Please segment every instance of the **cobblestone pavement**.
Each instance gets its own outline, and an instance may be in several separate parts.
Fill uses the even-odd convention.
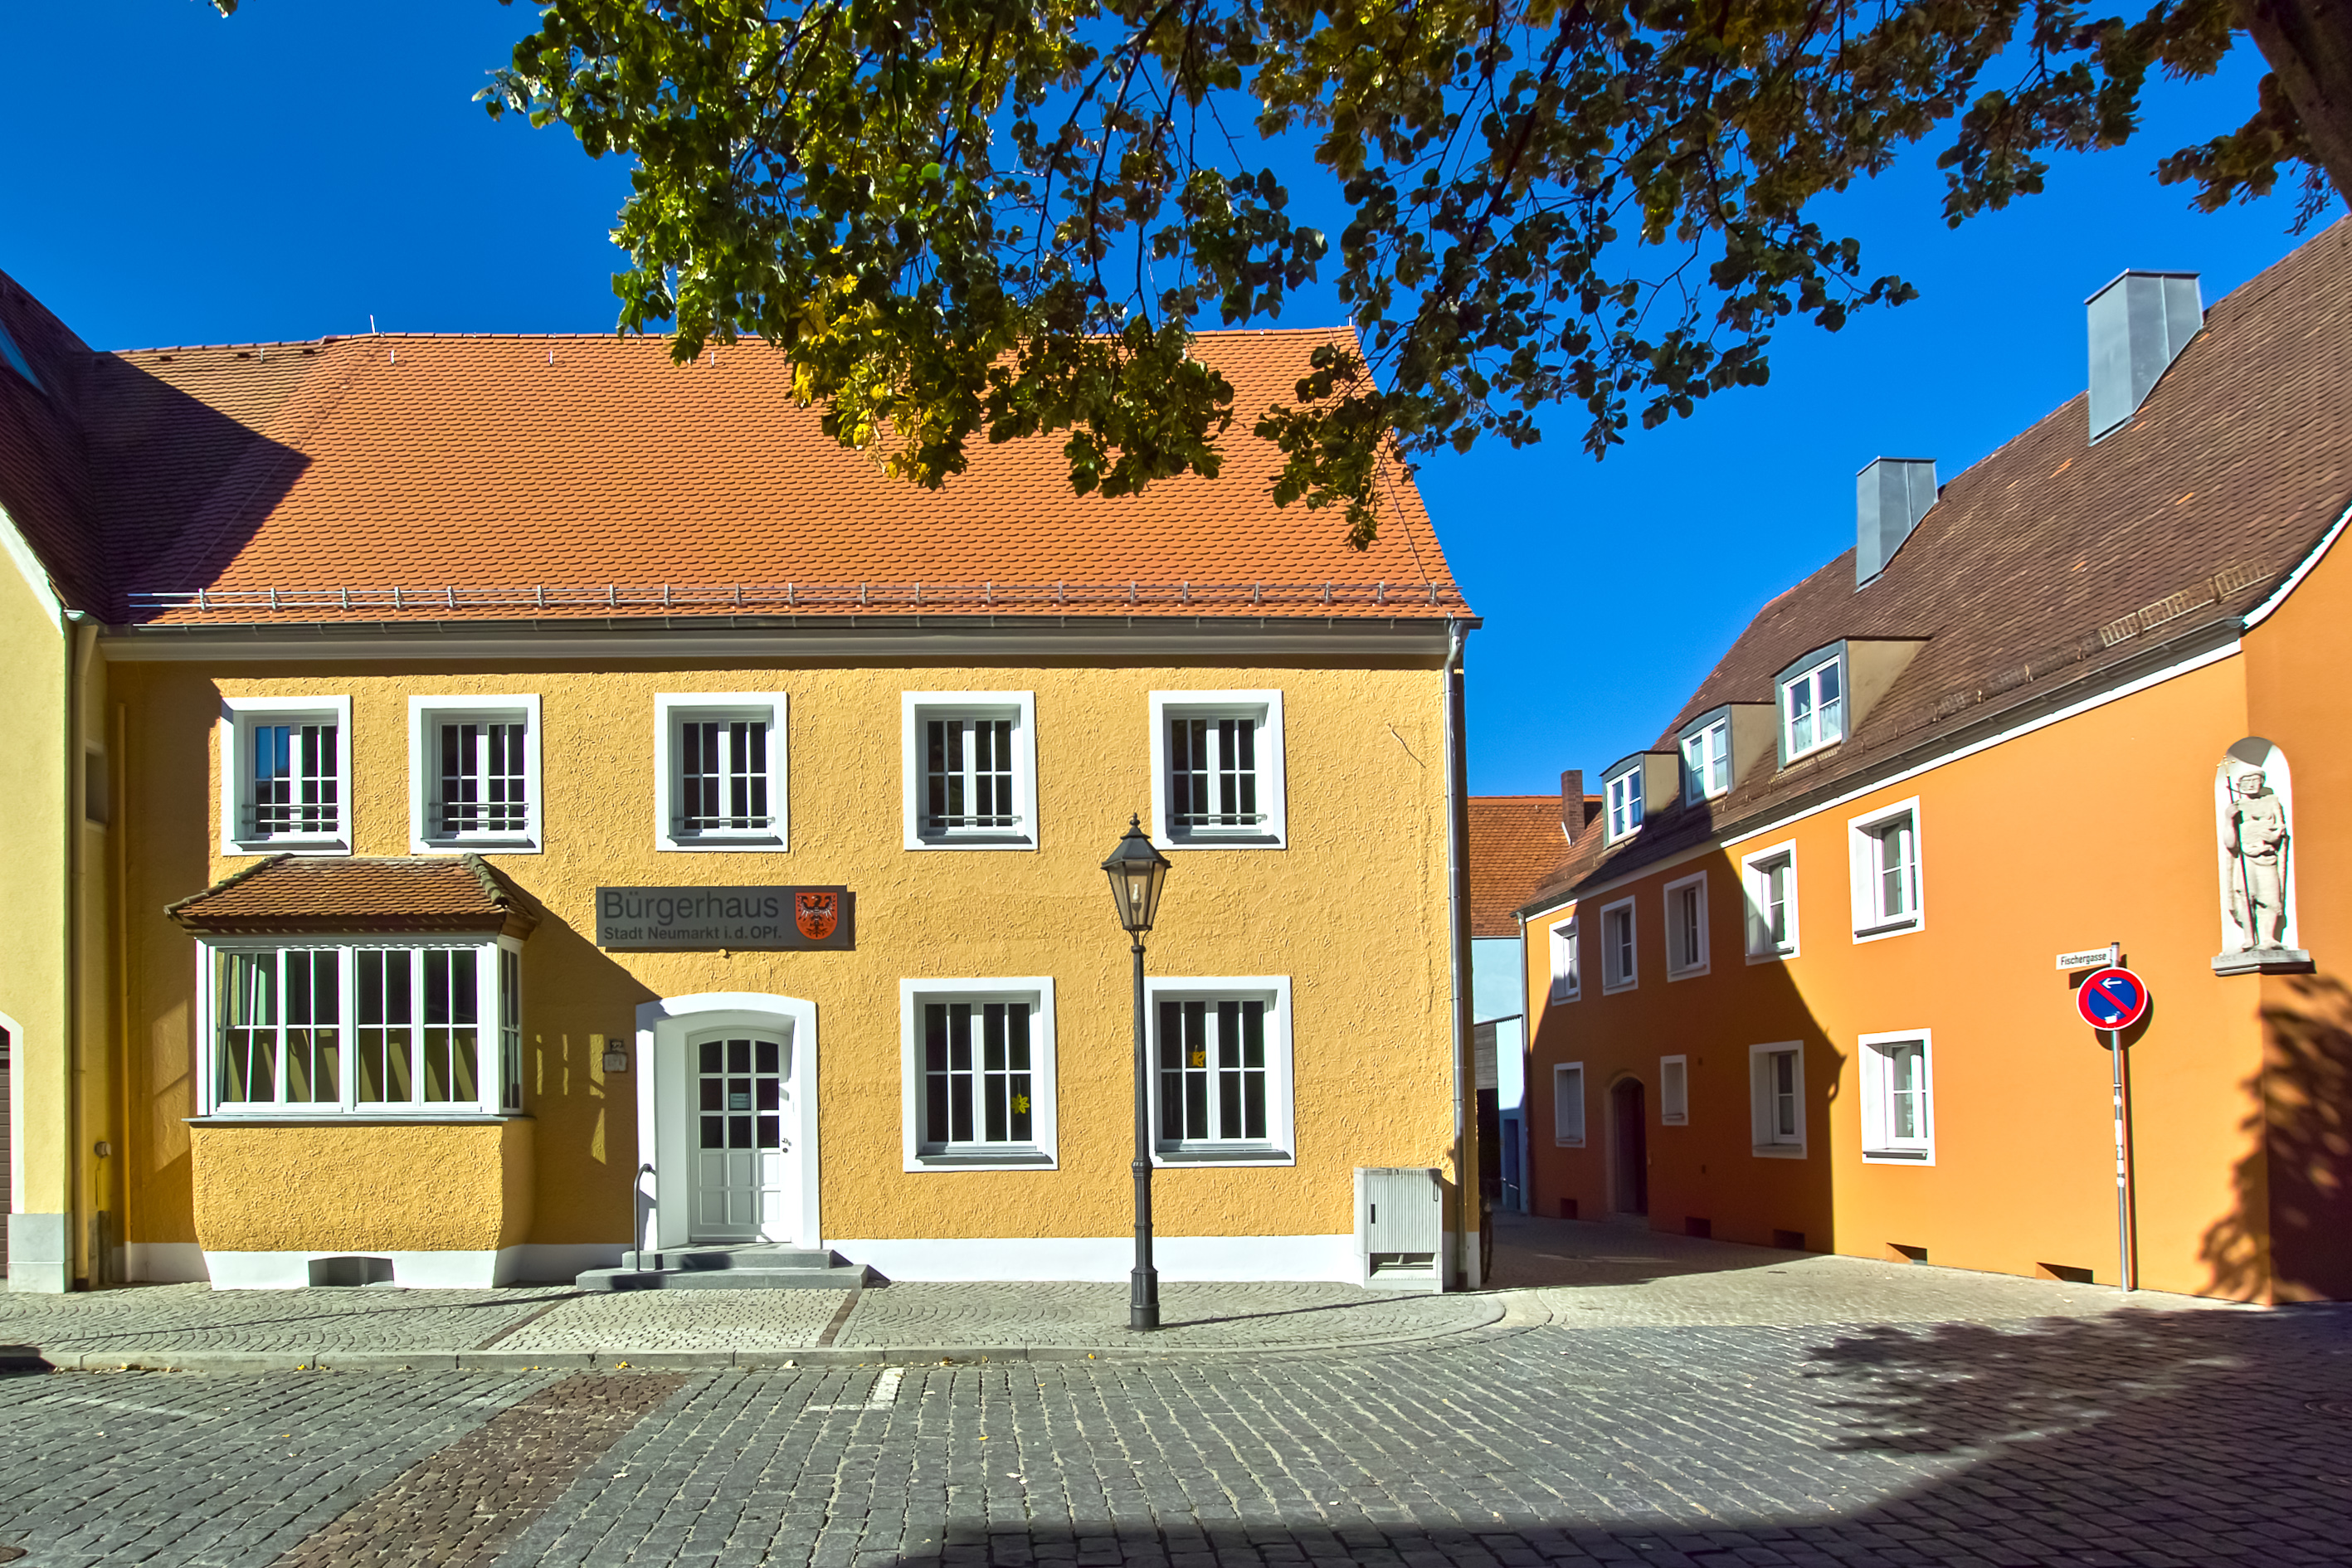
[[[1160,1289],[1162,1329],[1150,1341],[1156,1348],[1274,1346],[1420,1337],[1481,1327],[1501,1319],[1505,1308],[1496,1297],[1374,1291],[1339,1284],[1163,1283]],[[1086,1347],[1125,1342],[1129,1303],[1127,1284],[1066,1283],[903,1283],[864,1292],[834,1342],[843,1348],[1011,1345]]]
[[[2125,1309],[2246,1310],[2208,1299],[2141,1291],[2126,1297],[2115,1289],[1695,1239],[1619,1225],[1497,1214],[1493,1286],[1539,1289],[1539,1298],[1563,1327],[1993,1321],[2102,1314]]]
[[[499,1349],[519,1351],[788,1350],[814,1347],[851,1292],[816,1289],[677,1289],[590,1294],[570,1300],[498,1342]]]
[[[205,1284],[135,1287],[58,1296],[0,1291],[0,1342],[89,1352],[193,1347],[246,1351],[472,1349],[569,1295],[563,1287],[483,1290],[446,1290],[363,1288],[215,1292]]]
[[[2343,1564],[2352,1547],[2352,1310],[2298,1309],[2270,1312],[2121,1311],[2028,1321],[1829,1329],[1783,1325],[1536,1329],[1412,1350],[1139,1363],[1069,1362],[877,1369],[593,1373],[29,1374],[0,1378],[0,1543],[31,1548],[25,1568],[121,1563],[147,1565],[484,1561],[508,1565],[753,1564],[1233,1568],[1360,1563],[1389,1568],[1798,1564]],[[503,1443],[467,1437],[536,1399],[534,1409],[596,1400],[621,1414],[568,1462],[558,1450],[501,1491]],[[402,1514],[404,1488],[432,1498],[485,1497],[487,1513],[438,1504]],[[366,1518],[400,1522],[398,1545],[352,1530]]]

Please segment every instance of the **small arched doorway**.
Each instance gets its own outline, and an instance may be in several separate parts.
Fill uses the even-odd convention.
[[[1627,1078],[1617,1081],[1611,1089],[1612,1207],[1614,1213],[1640,1215],[1648,1214],[1645,1096],[1643,1084],[1637,1079]]]

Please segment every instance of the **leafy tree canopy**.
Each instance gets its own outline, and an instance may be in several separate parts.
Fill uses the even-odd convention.
[[[1374,537],[1379,456],[1537,440],[1546,408],[1572,405],[1594,455],[1721,389],[1765,381],[1771,332],[1791,315],[1835,331],[1855,309],[1912,298],[1908,283],[1864,272],[1859,246],[1807,216],[1817,198],[1885,170],[1911,143],[1939,139],[1948,223],[2041,190],[2051,153],[2116,146],[2133,136],[2149,73],[2208,76],[2247,32],[2273,66],[2244,125],[2158,163],[2208,210],[2294,184],[2304,226],[2352,186],[2352,7],[2332,0],[2158,0],[2137,16],[2101,16],[2075,0],[552,0],[483,97],[490,112],[569,126],[591,153],[632,157],[634,184],[614,234],[634,265],[615,279],[623,331],[674,330],[677,359],[750,335],[785,348],[830,434],[935,487],[966,467],[971,442],[1061,432],[1075,489],[1119,495],[1186,470],[1215,475],[1221,440],[1238,416],[1284,453],[1277,500],[1343,508],[1354,543]],[[1224,378],[1187,353],[1195,327],[1267,321],[1328,272],[1355,328],[1302,365],[1294,405],[1238,410]],[[1263,142],[1300,138],[1349,213],[1336,237],[1298,222]]]

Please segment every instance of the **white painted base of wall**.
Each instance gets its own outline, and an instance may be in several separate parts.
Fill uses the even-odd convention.
[[[851,1261],[867,1264],[890,1279],[912,1281],[1124,1281],[1134,1265],[1132,1237],[1108,1237],[947,1239],[834,1239],[825,1243]],[[1285,1237],[1155,1237],[1154,1265],[1163,1281],[1360,1281],[1361,1268],[1351,1234]]]
[[[310,1288],[310,1264],[315,1259],[357,1257],[385,1259],[391,1266],[393,1286],[417,1289],[479,1289],[506,1284],[517,1277],[519,1247],[496,1250],[353,1252],[350,1250],[244,1252],[205,1250],[203,1257],[211,1282],[215,1289],[279,1289]]]
[[[132,1283],[177,1283],[207,1281],[209,1278],[203,1247],[197,1243],[175,1243],[131,1242],[126,1245],[126,1279]]]

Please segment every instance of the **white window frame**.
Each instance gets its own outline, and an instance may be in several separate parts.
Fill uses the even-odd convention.
[[[1862,1099],[1863,1157],[1865,1163],[1931,1166],[1935,1163],[1933,1071],[1931,1030],[1921,1029],[1865,1034],[1858,1037]],[[1921,1134],[1909,1140],[1897,1139],[1891,1131],[1891,1086],[1889,1074],[1891,1047],[1909,1045],[1920,1047],[1919,1087]]]
[[[446,854],[471,851],[502,854],[536,854],[543,852],[543,776],[541,767],[541,698],[536,694],[411,696],[408,704],[410,853]],[[524,723],[526,821],[521,832],[462,832],[447,835],[437,829],[434,806],[440,782],[439,727],[446,722],[472,721]]]
[[[1805,1159],[1807,1152],[1803,1042],[1785,1041],[1750,1046],[1749,1054],[1753,1153],[1761,1158]],[[1793,1135],[1779,1131],[1775,1087],[1770,1081],[1770,1059],[1784,1053],[1794,1057],[1793,1087],[1794,1103]]]
[[[1799,956],[1801,949],[1796,841],[1790,838],[1743,857],[1740,863],[1743,895],[1743,941],[1748,963],[1777,963]],[[1770,946],[1766,915],[1769,869],[1782,860],[1788,865],[1785,946]]]
[[[1148,977],[1146,984],[1149,1112],[1154,1166],[1192,1167],[1286,1166],[1296,1164],[1294,1056],[1290,976]],[[1168,1143],[1160,1139],[1160,1004],[1164,1001],[1255,1001],[1266,1002],[1266,1137],[1261,1141]]]
[[[1054,980],[1047,976],[1027,977],[907,978],[900,980],[902,1119],[902,1169],[907,1172],[1046,1170],[1058,1169],[1058,1110]],[[923,1123],[925,1102],[925,1008],[931,1004],[1026,1003],[1031,1008],[1031,1138],[1026,1143],[1012,1142],[927,1146]]]
[[[221,853],[233,856],[290,853],[308,856],[347,856],[352,853],[351,740],[351,698],[344,696],[236,697],[222,699],[216,731],[219,752]],[[331,720],[336,726],[335,763],[337,783],[336,826],[332,832],[258,835],[246,830],[244,813],[253,789],[251,732],[259,724],[303,720]]]
[[[1707,876],[1702,871],[1664,885],[1664,933],[1669,982],[1702,976],[1709,972],[1711,961]],[[1685,951],[1681,940],[1680,895],[1687,890],[1695,894],[1696,904],[1695,951]]]
[[[1645,817],[1645,799],[1643,786],[1645,769],[1643,759],[1638,756],[1630,766],[1605,778],[1603,821],[1605,842],[1616,842],[1638,833]]]
[[[1599,941],[1601,947],[1602,993],[1606,994],[1634,989],[1639,984],[1637,900],[1631,896],[1601,907]],[[1622,944],[1626,957],[1625,973],[1619,974],[1616,961],[1620,946],[1612,933],[1612,915],[1622,910],[1628,940]]]
[[[1584,1063],[1580,1061],[1555,1064],[1552,1070],[1554,1110],[1554,1143],[1557,1148],[1585,1148],[1588,1133]],[[1563,1110],[1572,1111],[1572,1116],[1563,1116]]]
[[[1731,740],[1729,717],[1725,716],[1695,729],[1683,737],[1680,743],[1685,803],[1693,805],[1727,795],[1731,784]],[[1706,781],[1707,773],[1719,771],[1723,781],[1719,787],[1711,786]],[[1700,748],[1701,762],[1695,768],[1692,758],[1694,745]]]
[[[521,1031],[520,1007],[506,1009],[509,978],[520,988],[520,942],[514,937],[422,931],[361,935],[299,933],[200,938],[197,942],[196,1004],[197,1112],[200,1116],[334,1121],[349,1118],[433,1121],[522,1115]],[[357,954],[368,951],[421,951],[472,952],[476,956],[476,1082],[480,1093],[472,1100],[363,1101],[357,1098]],[[340,1083],[337,1101],[228,1101],[221,1099],[221,1026],[217,981],[221,957],[231,952],[329,951],[337,954]],[[513,1103],[507,1103],[508,1068],[512,1068]],[[285,1077],[281,1062],[275,1079],[282,1091]],[[410,1026],[422,1031],[421,1016]]]
[[[1150,841],[1160,849],[1282,849],[1287,847],[1286,759],[1282,690],[1278,689],[1234,689],[1227,690],[1155,690],[1149,693],[1150,746],[1153,810]],[[1169,727],[1175,719],[1255,719],[1259,815],[1264,820],[1254,826],[1179,826],[1174,823],[1173,783],[1170,771]]]
[[[1852,728],[1851,683],[1842,644],[1780,679],[1778,686],[1779,743],[1783,765],[1843,742]],[[1820,718],[1822,701],[1819,692],[1820,671],[1833,668],[1837,670],[1838,733],[1823,738]],[[1812,689],[1813,739],[1801,749],[1793,741],[1794,711],[1793,692],[1802,685]]]
[[[1924,841],[1919,796],[1916,796],[1848,819],[1853,942],[1859,943],[1907,934],[1925,929]],[[1885,829],[1907,816],[1911,834],[1910,889],[1913,909],[1899,917],[1887,918],[1881,901],[1881,869],[1877,857]]]
[[[1034,697],[1034,691],[905,691],[901,697],[902,726],[903,847],[911,850],[990,850],[1034,851],[1039,847]],[[928,793],[926,725],[932,720],[1012,720],[1014,827],[930,829],[924,825]]]
[[[1548,938],[1550,963],[1550,986],[1547,1000],[1553,1004],[1573,1002],[1580,998],[1580,960],[1578,917],[1571,915],[1549,927]]]
[[[1684,1126],[1688,1124],[1688,1078],[1689,1058],[1686,1054],[1663,1055],[1659,1059],[1659,1115],[1661,1124],[1666,1126]]]
[[[656,693],[655,697],[655,823],[657,851],[775,853],[788,850],[788,700],[785,692],[743,692]],[[771,824],[760,828],[715,828],[683,833],[678,824],[683,761],[679,741],[682,726],[688,722],[760,720],[767,725],[767,785]]]

